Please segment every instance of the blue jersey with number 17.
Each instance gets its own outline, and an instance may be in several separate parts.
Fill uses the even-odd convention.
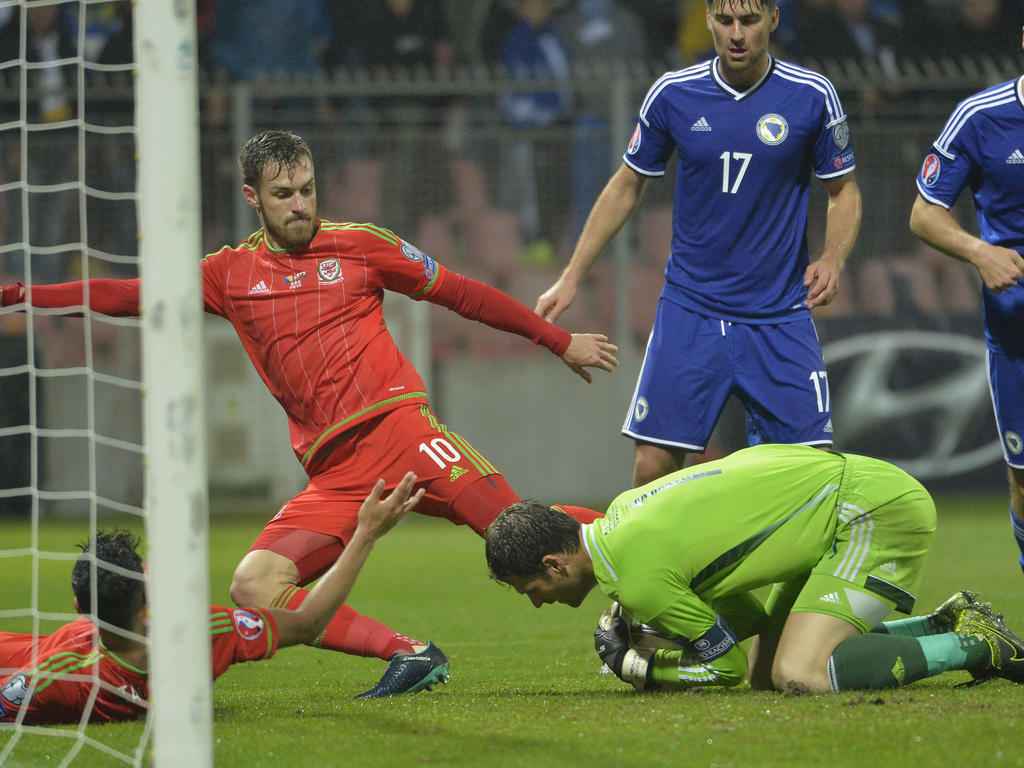
[[[638,122],[623,161],[643,176],[663,176],[672,151],[678,152],[672,243],[662,297],[700,314],[745,323],[775,322],[807,316],[804,276],[809,260],[806,238],[808,197],[811,175],[826,180],[852,171],[855,165],[846,116],[833,85],[826,78],[807,69],[772,59],[765,75],[749,89],[739,92],[721,79],[716,59],[665,75],[651,87],[641,107]]]
[[[1024,77],[995,86],[967,98],[956,107],[923,163],[917,179],[917,189],[926,201],[949,209],[968,185],[972,190],[981,239],[989,243],[1015,249],[1024,257]],[[1024,326],[1024,284],[1018,282],[1014,287],[997,294],[983,286],[986,337],[990,346],[996,349],[1024,349],[1021,330]]]

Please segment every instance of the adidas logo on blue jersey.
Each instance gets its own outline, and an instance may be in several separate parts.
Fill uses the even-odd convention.
[[[694,123],[691,128],[691,131],[700,132],[710,132],[712,128],[703,115],[699,120]]]
[[[1024,153],[1018,148],[1007,158],[1006,163],[1009,164],[1024,164]]]

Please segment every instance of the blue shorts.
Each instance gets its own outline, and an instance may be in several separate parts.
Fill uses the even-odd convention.
[[[990,347],[987,353],[988,375],[996,422],[1005,459],[1008,466],[1019,469],[1024,469],[1024,443],[1021,438],[1024,434],[1024,357],[993,351]]]
[[[742,324],[703,317],[661,298],[634,395],[621,433],[641,442],[690,451],[703,452],[728,396],[735,394],[744,405],[749,444],[772,443],[831,445],[833,441],[828,381],[819,341],[811,318],[776,324]]]

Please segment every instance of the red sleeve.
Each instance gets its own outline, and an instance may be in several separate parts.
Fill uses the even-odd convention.
[[[0,632],[0,669],[13,669],[29,665],[32,659],[33,645],[33,634]]]
[[[227,253],[230,249],[226,246],[219,251],[208,255],[200,262],[201,270],[201,286],[204,303],[204,309],[207,313],[225,316],[226,312],[226,305],[224,293],[226,282],[225,266],[226,260],[222,255]]]
[[[386,230],[387,237],[378,233],[374,238],[363,237],[365,241],[375,252],[371,261],[385,288],[408,295],[415,299],[425,299],[445,307],[468,319],[478,321],[497,329],[521,335],[561,356],[571,343],[571,334],[545,320],[522,304],[501,291],[484,283],[473,280],[445,268],[415,247]]]
[[[430,291],[423,295],[425,299],[445,307],[469,319],[478,321],[500,330],[515,333],[549,349],[557,356],[561,356],[569,346],[572,337],[569,332],[549,322],[510,296],[493,287],[437,265],[438,278]]]
[[[77,721],[90,694],[91,684],[63,678],[62,673],[77,671],[72,660],[80,658],[84,648],[90,649],[95,628],[87,619],[81,618],[63,626],[51,635],[39,636],[36,643],[32,634],[0,633],[0,722],[13,722],[21,709],[25,709],[24,724],[64,723]],[[28,695],[34,683],[36,687],[33,695]]]
[[[126,280],[99,279],[47,285],[34,285],[31,289],[31,306],[42,308],[54,308],[77,307],[85,305],[84,293],[87,285],[89,297],[89,308],[96,312],[111,316],[137,316],[139,312],[139,296],[140,282],[138,278]],[[27,289],[22,283],[3,287],[2,296],[3,305],[7,306],[24,302],[28,296]]]
[[[55,724],[75,722],[79,719],[91,692],[92,682],[82,682],[58,678],[51,679],[45,676],[34,679],[32,669],[27,668],[7,677],[0,677],[0,722],[14,722],[20,710],[25,708],[24,724]],[[36,686],[33,695],[28,695],[34,682]]]
[[[235,609],[218,606],[210,606],[210,623],[213,675],[214,679],[225,673],[231,664],[267,659],[273,656],[277,649],[278,637],[276,623],[270,613],[258,608],[247,608]]]

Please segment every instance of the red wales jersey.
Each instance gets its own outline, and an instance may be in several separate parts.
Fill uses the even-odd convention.
[[[88,703],[98,677],[99,687],[90,717],[91,722],[130,720],[146,713],[148,694],[148,672],[131,666],[96,641],[96,628],[87,618],[83,617],[61,627],[51,635],[39,637],[37,663],[33,664],[33,635],[0,632],[0,722],[13,722],[22,708],[26,709],[24,724],[46,724],[78,722]],[[210,622],[213,679],[223,674],[231,664],[270,658],[277,649],[276,625],[272,617],[260,609],[234,609],[211,605]]]
[[[320,222],[317,233],[307,246],[286,251],[271,249],[261,229],[238,247],[225,247],[202,261],[202,286],[205,310],[230,320],[261,378],[288,415],[293,449],[307,471],[318,449],[349,428],[392,409],[409,404],[428,404],[421,377],[398,349],[384,323],[382,302],[384,289],[437,303],[467,318],[506,332],[519,334],[561,356],[573,341],[570,333],[550,323],[503,292],[445,268],[390,231],[370,224]],[[78,307],[86,301],[92,310],[116,316],[135,315],[139,310],[140,280],[93,279],[86,282],[33,286],[30,299],[38,307]],[[20,303],[24,285],[3,286],[3,305]]]
[[[511,298],[450,271],[390,231],[368,224],[320,222],[318,232],[308,246],[287,251],[272,250],[262,229],[236,248],[226,247],[204,259],[202,272],[205,309],[230,320],[264,382],[288,414],[293,449],[306,468],[324,442],[359,423],[402,405],[428,403],[423,381],[410,362],[399,351],[384,323],[382,301],[385,288],[418,299],[428,298],[465,315],[525,335],[561,354],[568,345],[569,334],[539,319],[534,313],[505,309],[502,325],[485,318],[490,309],[465,304],[487,304],[495,293],[511,303]]]

